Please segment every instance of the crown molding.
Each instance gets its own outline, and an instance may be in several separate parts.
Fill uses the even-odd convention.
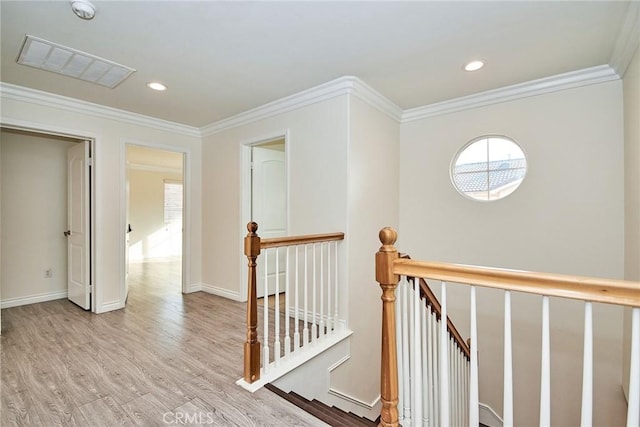
[[[629,2],[624,23],[619,32],[614,49],[610,58],[609,63],[621,79],[625,73],[627,68],[640,44],[640,2]]]
[[[485,106],[568,89],[615,80],[620,78],[613,68],[607,65],[593,67],[557,75],[475,94],[411,109],[405,110],[402,115],[401,123],[405,123],[473,108]]]
[[[244,125],[281,114],[323,101],[350,94],[356,96],[373,107],[399,121],[402,114],[402,110],[381,94],[358,78],[353,76],[344,76],[339,78],[266,104],[210,124],[200,129],[202,136],[209,136],[228,129]]]
[[[350,92],[352,95],[360,99],[372,107],[377,109],[391,118],[399,122],[402,118],[403,110],[379,92],[356,77],[353,77],[353,85]]]
[[[200,131],[198,128],[139,114],[59,95],[24,87],[2,82],[0,82],[0,99],[10,99],[42,106],[50,107],[72,112],[125,123],[153,128],[158,130],[171,132],[193,137],[201,137]]]

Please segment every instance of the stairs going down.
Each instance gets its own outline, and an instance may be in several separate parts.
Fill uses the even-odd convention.
[[[346,412],[334,406],[329,406],[315,399],[310,401],[298,394],[292,391],[288,393],[271,384],[266,384],[265,388],[309,413],[324,422],[334,427],[374,427],[378,425],[379,419],[375,422],[359,416],[350,412]]]

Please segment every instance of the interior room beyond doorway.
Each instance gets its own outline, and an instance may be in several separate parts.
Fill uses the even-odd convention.
[[[127,144],[127,223],[126,238],[127,294],[130,286],[144,286],[147,292],[153,292],[154,287],[169,289],[178,294],[182,292],[182,262],[184,242],[183,234],[184,212],[184,153],[170,151]]]

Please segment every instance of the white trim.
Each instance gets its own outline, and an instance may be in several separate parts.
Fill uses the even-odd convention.
[[[500,417],[490,406],[483,403],[479,403],[479,419],[480,423],[485,425],[489,427],[503,427],[503,421]]]
[[[614,69],[607,65],[602,65],[535,80],[523,83],[483,92],[411,109],[405,110],[402,115],[401,123],[405,123],[455,112],[509,101],[583,86],[611,81],[620,79]]]
[[[91,283],[93,287],[93,291],[91,294],[91,311],[97,313],[106,311],[101,301],[102,293],[102,284],[97,280],[98,276],[97,272],[101,270],[101,265],[102,259],[98,255],[98,244],[102,239],[101,229],[96,225],[101,223],[102,211],[98,203],[99,199],[97,190],[98,186],[96,171],[102,158],[96,154],[101,146],[101,136],[93,132],[83,131],[62,127],[55,125],[45,124],[23,120],[5,116],[0,114],[0,126],[29,131],[42,134],[69,137],[80,140],[86,140],[90,141],[90,149],[92,158],[91,177],[92,186],[91,189],[91,207],[90,224],[92,237],[91,242]],[[2,84],[0,81],[0,98],[2,98]]]
[[[129,169],[150,172],[154,172],[177,173],[183,173],[182,169],[178,168],[174,168],[166,166],[151,165],[145,164],[133,163],[127,162],[127,166]]]
[[[243,302],[240,292],[230,290],[201,282],[199,291],[200,290],[203,292],[215,295],[236,301]]]
[[[14,298],[4,299],[0,301],[0,308],[2,309],[37,303],[45,302],[60,299],[67,298],[67,290],[59,291],[39,294],[23,297],[18,297]]]
[[[353,77],[353,84],[350,93],[372,107],[378,110],[398,122],[402,119],[403,110],[379,92],[356,77]]]
[[[198,128],[127,111],[101,105],[77,99],[46,92],[2,82],[0,82],[0,97],[3,99],[10,99],[58,109],[91,116],[137,125],[194,137],[202,137]]]
[[[253,393],[261,388],[266,384],[274,381],[288,373],[332,347],[346,339],[354,333],[349,330],[344,330],[339,333],[328,335],[324,338],[317,340],[302,347],[293,352],[286,358],[280,360],[280,365],[277,369],[272,361],[266,374],[261,367],[261,372],[260,379],[252,383],[248,383],[242,378],[236,381],[236,384]]]
[[[252,183],[251,178],[251,148],[254,146],[281,139],[285,140],[285,174],[286,196],[285,206],[286,214],[286,232],[288,235],[290,220],[290,163],[290,128],[282,130],[274,131],[242,140],[240,142],[240,163],[239,167],[240,173],[240,185],[239,210],[241,214],[241,221],[239,241],[243,242],[248,230],[246,227],[247,223],[252,220],[251,215],[251,187]],[[248,276],[247,259],[242,250],[240,257],[240,282],[239,286],[240,290],[239,294],[242,302],[246,301],[248,297],[248,291],[247,286]],[[257,234],[260,235],[260,229]]]
[[[610,58],[609,63],[619,77],[623,77],[627,68],[631,61],[635,52],[640,44],[640,3],[636,2],[629,2],[624,23],[619,32],[614,49]]]
[[[281,114],[323,101],[350,94],[356,96],[373,107],[399,121],[403,111],[383,95],[355,76],[344,76],[333,80],[249,110],[236,115],[210,124],[200,129],[202,136],[209,136],[225,130],[251,123]]]
[[[200,283],[192,283],[188,285],[185,293],[192,293],[202,291],[202,284]]]
[[[127,163],[127,146],[136,146],[182,154],[183,158],[183,167],[182,171],[183,183],[183,210],[182,253],[181,257],[182,265],[181,291],[186,294],[190,283],[191,254],[190,250],[191,240],[191,217],[192,213],[191,204],[192,193],[191,188],[191,149],[185,147],[154,143],[130,138],[121,138],[120,143],[120,163],[122,167],[120,175],[120,231],[120,249],[119,253],[120,277],[120,296],[123,307],[126,301],[126,258],[125,254],[126,238],[125,231],[127,226],[126,217],[127,202],[126,197],[126,169],[131,166]]]

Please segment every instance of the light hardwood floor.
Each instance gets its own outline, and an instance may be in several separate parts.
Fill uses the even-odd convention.
[[[0,426],[100,426],[133,425],[157,426],[168,425],[261,426],[326,426],[321,421],[264,389],[252,394],[234,384],[242,375],[245,305],[201,292],[184,295],[180,293],[178,263],[145,263],[132,266],[129,298],[125,309],[98,315],[87,313],[65,299],[2,310],[1,363],[1,404]]]

